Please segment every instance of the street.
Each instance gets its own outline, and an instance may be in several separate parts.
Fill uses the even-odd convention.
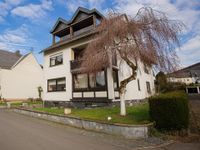
[[[82,130],[54,123],[47,121],[29,117],[24,115],[16,114],[8,110],[0,109],[0,150],[61,150],[134,150],[141,146],[147,147],[157,143],[157,139],[139,140],[126,140],[122,138],[104,134]],[[190,144],[177,143],[161,148],[154,148],[158,150],[163,149],[172,150],[174,149],[189,150],[191,146],[191,150],[198,150],[200,147],[200,143]]]

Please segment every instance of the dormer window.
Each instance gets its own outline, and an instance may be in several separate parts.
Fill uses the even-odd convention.
[[[61,54],[59,55],[50,57],[50,67],[51,67],[63,64],[63,55]]]

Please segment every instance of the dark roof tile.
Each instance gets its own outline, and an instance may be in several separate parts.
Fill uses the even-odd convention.
[[[5,69],[11,69],[11,67],[23,56],[21,55],[16,53],[3,50],[0,50],[0,68]]]

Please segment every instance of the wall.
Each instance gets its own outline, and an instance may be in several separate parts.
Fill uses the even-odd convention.
[[[18,109],[13,109],[14,112],[29,116],[47,120],[75,127],[83,129],[90,130],[98,132],[101,132],[114,135],[122,136],[128,139],[135,139],[148,138],[151,132],[153,125],[152,123],[148,124],[140,125],[131,125],[113,124],[109,124],[101,122],[93,121],[82,119],[61,115],[53,115],[46,113],[38,112],[30,110]]]
[[[44,84],[44,100],[65,101],[69,101],[71,98],[72,91],[71,90],[72,82],[71,77],[70,66],[71,54],[71,50],[70,48],[66,48],[52,53],[49,55],[45,55],[44,60],[44,75],[45,79]],[[50,79],[57,78],[61,78],[64,77],[66,78],[66,91],[52,92],[47,92],[47,80]],[[62,54],[63,56],[63,64],[51,67],[50,66],[50,57],[58,54]]]
[[[83,39],[85,40],[79,41],[71,45],[68,45],[68,47],[63,47],[59,48],[48,54],[44,54],[44,70],[45,76],[44,89],[44,100],[49,101],[69,101],[72,97],[72,76],[70,70],[70,60],[73,60],[73,53],[72,48],[74,47],[78,47],[76,46],[81,45],[91,42],[87,39]],[[125,97],[126,100],[134,100],[143,99],[149,96],[155,92],[154,82],[154,78],[152,70],[150,68],[150,73],[148,74],[144,72],[144,68],[142,64],[138,63],[139,66],[136,80],[135,80],[131,82],[127,85],[127,91]],[[65,77],[66,79],[66,91],[62,92],[47,92],[47,80],[50,79],[56,78],[60,78],[61,77]],[[119,93],[118,95],[117,92],[114,92],[112,74],[111,69],[107,69],[108,73],[107,79],[108,83],[108,95],[109,99],[116,99],[113,97],[119,97]],[[119,66],[119,82],[130,75],[131,74],[131,70],[125,63]],[[63,64],[61,65],[56,66],[52,67],[49,67],[50,62],[50,57],[60,53],[64,54],[63,55]],[[152,93],[150,95],[147,91],[146,85],[146,81],[150,82],[151,89]],[[138,91],[138,87],[137,80],[138,78],[140,81],[140,91]]]
[[[1,87],[2,97],[9,100],[23,100],[29,98],[38,98],[38,89],[36,89],[40,86],[43,86],[43,71],[42,69],[33,55],[34,54],[30,54],[27,56],[21,61],[15,67],[10,70],[4,69],[1,70]]]
[[[72,77],[70,67],[70,60],[72,60],[74,59],[74,55],[72,49],[74,47],[85,44],[89,42],[91,42],[87,39],[83,39],[85,40],[80,40],[70,45],[64,47],[58,48],[52,52],[44,55],[44,100],[47,101],[70,101],[71,98],[72,100]],[[65,77],[66,79],[66,91],[52,92],[48,92],[47,89],[47,80],[50,79],[56,78],[60,78],[61,77]],[[63,64],[51,67],[50,66],[50,57],[54,55],[60,54],[61,52],[63,55]]]
[[[2,97],[2,69],[0,67],[0,100]]]
[[[188,85],[188,84],[195,83],[195,79],[190,77],[180,78],[170,77],[169,80],[171,82],[177,82],[184,83]]]
[[[155,93],[155,87],[154,83],[155,77],[154,77],[152,69],[149,69],[149,73],[146,73],[144,70],[144,65],[140,62],[138,62],[138,69],[136,79],[127,84],[125,96],[125,100],[138,100],[143,99],[150,96],[151,95]],[[130,76],[131,74],[131,70],[130,68],[125,62],[121,63],[118,62],[119,71],[118,76],[119,74],[119,85],[121,81],[126,78]],[[148,93],[147,90],[146,84],[147,81],[150,82],[151,92],[152,93]],[[140,85],[140,90],[138,90],[138,84],[137,79],[139,79]],[[110,95],[113,95],[112,91],[109,91]],[[120,99],[116,99],[117,102]],[[110,82],[112,82],[111,80]]]

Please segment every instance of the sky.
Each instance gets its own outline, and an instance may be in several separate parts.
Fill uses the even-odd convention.
[[[79,6],[84,7],[90,9],[95,8],[105,15],[107,14],[109,10],[113,10],[117,11],[121,13],[125,13],[130,16],[135,16],[139,8],[146,6],[164,12],[171,19],[179,20],[183,22],[186,26],[180,36],[181,45],[179,49],[178,47],[176,50],[180,60],[182,67],[190,65],[195,63],[200,62],[200,0],[0,0],[0,49],[12,51],[20,50],[23,55],[31,51],[37,58],[42,65],[43,61],[43,55],[38,53],[43,49],[51,45],[52,43],[52,37],[50,31],[59,17],[69,20],[73,15],[73,14]]]

